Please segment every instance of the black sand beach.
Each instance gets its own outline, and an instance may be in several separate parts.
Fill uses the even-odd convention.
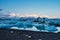
[[[50,32],[51,33],[43,32],[38,32],[34,31],[22,30],[10,29],[0,29],[0,40],[60,40],[60,33],[52,33]]]

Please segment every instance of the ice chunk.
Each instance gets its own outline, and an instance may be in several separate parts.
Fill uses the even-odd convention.
[[[54,26],[46,26],[45,29],[46,30],[50,31],[48,32],[53,32],[59,30]]]

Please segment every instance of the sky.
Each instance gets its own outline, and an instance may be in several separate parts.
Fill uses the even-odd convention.
[[[35,14],[40,15],[44,15],[53,16],[60,17],[60,0],[0,0],[0,9],[2,9],[8,12],[19,14],[24,14],[22,15],[26,14],[30,14],[33,15],[31,14],[37,15]],[[6,14],[8,14],[7,12]]]

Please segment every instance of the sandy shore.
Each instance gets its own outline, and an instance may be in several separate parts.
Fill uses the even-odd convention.
[[[0,29],[0,40],[60,40],[60,33],[54,33],[48,32],[50,33],[45,32],[41,32],[33,31],[23,30],[11,29]]]

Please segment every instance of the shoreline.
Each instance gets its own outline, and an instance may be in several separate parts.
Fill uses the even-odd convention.
[[[0,40],[40,40],[38,39],[45,40],[60,40],[60,33],[56,33],[46,32],[39,32],[33,31],[23,30],[11,29],[0,29]],[[29,39],[29,37],[30,37],[30,38]]]

